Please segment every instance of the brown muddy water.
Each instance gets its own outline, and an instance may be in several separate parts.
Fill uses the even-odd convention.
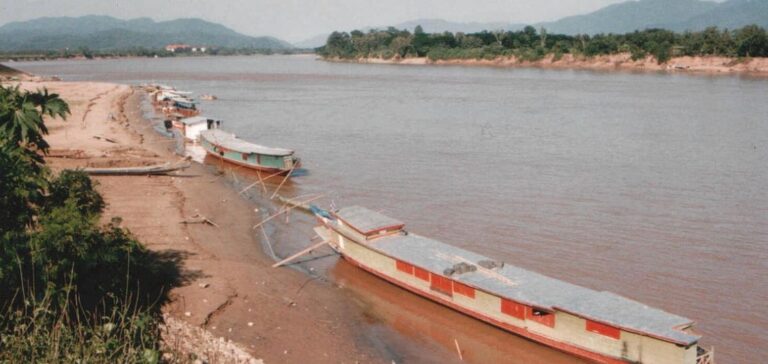
[[[361,204],[408,222],[409,230],[564,280],[599,290],[607,290],[696,320],[705,346],[715,345],[719,363],[757,363],[768,359],[768,90],[767,80],[737,77],[481,68],[368,65],[324,63],[307,56],[271,56],[14,63],[14,67],[33,73],[59,76],[66,80],[93,80],[134,83],[157,81],[198,92],[217,95],[220,100],[201,103],[206,115],[225,120],[223,127],[257,143],[296,149],[309,173],[288,183],[285,194],[324,193],[339,206]],[[370,318],[372,328],[366,336],[397,362],[439,362],[456,359],[454,338],[469,362],[565,363],[579,360],[505,333],[398,289],[321,252],[302,266],[340,285]],[[310,218],[294,214],[289,226],[283,221],[271,227],[276,254],[284,256],[306,245],[312,235]],[[243,175],[237,184],[251,182]]]

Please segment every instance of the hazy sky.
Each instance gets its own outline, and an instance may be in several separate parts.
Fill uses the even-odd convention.
[[[624,0],[294,0],[0,0],[0,24],[46,16],[77,16],[93,14],[112,16],[125,19],[140,17],[149,17],[159,21],[187,17],[196,17],[223,24],[237,31],[250,35],[271,35],[290,41],[298,41],[335,30],[347,30],[368,26],[383,26],[420,18],[440,18],[453,21],[468,22],[497,22],[530,23],[557,19],[566,16],[590,12],[606,5]]]

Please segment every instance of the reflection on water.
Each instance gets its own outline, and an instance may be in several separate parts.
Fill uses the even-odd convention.
[[[449,359],[458,362],[457,342],[464,361],[474,363],[530,363],[534,364],[567,363],[583,363],[576,358],[506,332],[406,291],[365,272],[344,261],[340,261],[332,268],[331,273],[337,282],[362,297],[362,301],[369,307],[370,314],[378,321],[386,324],[420,347],[439,346],[448,354],[453,354],[452,359],[440,358],[439,363]],[[403,359],[413,362],[424,362],[421,358],[415,361],[407,355]]]
[[[301,55],[297,57],[246,57],[18,63],[14,66],[36,73],[60,75],[66,79],[137,82],[159,81],[218,96],[219,100],[201,104],[207,114],[225,120],[224,127],[258,143],[296,149],[310,173],[292,182],[285,194],[325,193],[339,205],[362,204],[407,222],[410,230],[567,281],[600,290],[609,290],[696,320],[705,345],[716,345],[720,361],[746,363],[768,356],[768,279],[768,195],[764,187],[768,177],[768,82],[749,78],[444,67],[406,67],[323,63]],[[367,298],[386,324],[407,337],[445,317],[431,304],[403,305],[403,315],[394,314],[396,304],[384,294]],[[474,341],[467,337],[458,338],[470,357],[482,361],[505,352],[490,348],[499,343],[523,349],[529,342],[506,338]],[[307,220],[305,236],[280,238],[282,253],[305,245],[312,233]],[[453,355],[451,339],[436,334],[424,339]],[[325,258],[317,266],[343,270]],[[333,274],[349,282],[358,274]],[[460,330],[445,329],[445,335],[461,335]]]

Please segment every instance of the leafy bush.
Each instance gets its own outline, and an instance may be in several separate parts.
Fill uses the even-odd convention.
[[[104,204],[103,199],[95,189],[95,184],[83,171],[64,171],[53,179],[40,154],[47,153],[48,145],[43,137],[47,132],[42,116],[63,117],[69,113],[68,105],[55,94],[49,94],[46,90],[34,92],[0,86],[0,228],[0,307],[6,310],[0,320],[0,362],[141,362],[154,363],[158,361],[158,309],[169,287],[176,284],[179,276],[176,264],[148,251],[126,231],[114,222],[100,227],[98,223]]]

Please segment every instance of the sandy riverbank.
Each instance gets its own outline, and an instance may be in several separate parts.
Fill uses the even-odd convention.
[[[469,59],[431,60],[425,57],[397,59],[363,58],[349,60],[345,59],[324,59],[333,62],[347,62],[356,63],[379,64],[423,65],[448,65],[504,67],[555,69],[577,69],[606,71],[610,70],[633,71],[642,71],[682,73],[725,74],[741,74],[768,77],[768,58],[758,58],[738,59],[712,56],[704,57],[676,57],[663,64],[659,64],[653,57],[649,56],[643,59],[633,60],[628,52],[622,54],[588,57],[577,57],[569,53],[556,60],[553,54],[536,61],[523,61],[515,57],[501,57],[494,59]]]
[[[252,205],[225,182],[226,175],[216,173],[216,168],[195,164],[180,176],[112,176],[95,178],[107,204],[104,221],[116,216],[122,217],[122,224],[149,248],[177,261],[184,272],[184,284],[171,290],[172,303],[163,308],[173,324],[168,331],[185,333],[211,345],[191,344],[203,354],[221,349],[220,337],[238,344],[225,350],[234,354],[225,358],[217,357],[214,362],[252,362],[258,358],[268,362],[294,362],[299,363],[384,362],[358,338],[363,320],[331,284],[290,269],[272,269],[273,261],[262,253],[260,242],[251,227],[263,217]],[[58,120],[49,121],[51,155],[47,160],[53,170],[90,166],[113,166],[144,165],[179,159],[170,152],[173,142],[155,133],[139,108],[144,94],[127,86],[107,83],[23,82],[22,87],[31,89],[46,87],[52,92],[59,93],[71,106],[72,114],[66,122]],[[196,214],[204,215],[217,223],[218,227],[200,224],[184,225],[181,221]],[[237,347],[254,356],[249,358],[238,353]],[[113,143],[93,136],[108,137]]]

